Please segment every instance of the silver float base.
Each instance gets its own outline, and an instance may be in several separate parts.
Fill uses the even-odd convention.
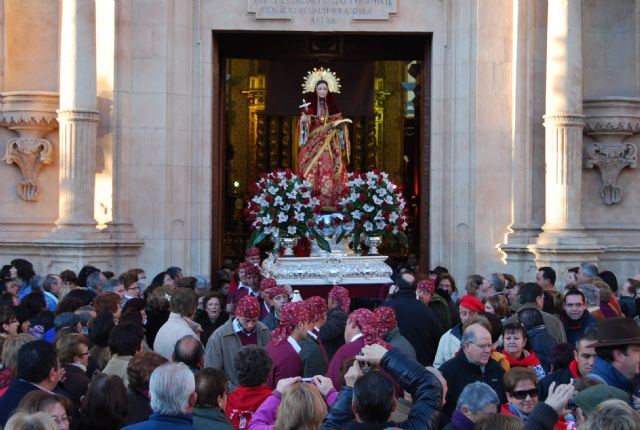
[[[391,284],[392,269],[384,262],[388,256],[379,255],[365,256],[326,254],[324,255],[305,257],[280,257],[270,254],[262,264],[262,272],[264,276],[274,278],[281,285],[352,285],[375,284]]]

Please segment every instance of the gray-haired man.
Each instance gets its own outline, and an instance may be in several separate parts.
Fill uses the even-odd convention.
[[[472,429],[475,423],[479,420],[488,415],[497,413],[500,402],[497,394],[490,386],[482,382],[475,382],[466,386],[458,398],[456,409],[452,414],[451,421],[448,425],[444,427],[444,430],[463,430]]]
[[[196,402],[197,396],[195,390],[195,378],[192,371],[183,363],[173,363],[169,362],[160,366],[153,371],[149,383],[152,414],[147,421],[124,427],[127,430],[154,430],[161,429],[184,430],[195,430],[192,424],[192,418],[190,414]]]

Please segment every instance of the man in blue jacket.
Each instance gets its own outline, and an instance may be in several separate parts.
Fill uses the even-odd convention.
[[[169,362],[158,367],[152,372],[149,384],[152,413],[148,420],[122,428],[128,430],[194,430],[191,412],[197,400],[197,395],[195,391],[195,378],[192,371],[183,363],[175,363]]]

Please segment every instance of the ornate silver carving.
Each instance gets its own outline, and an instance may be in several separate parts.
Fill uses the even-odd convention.
[[[26,201],[37,201],[39,196],[39,188],[36,182],[38,174],[44,165],[52,164],[53,158],[52,144],[47,139],[33,138],[13,138],[8,142],[5,155],[2,160],[9,164],[15,163],[21,170],[23,179],[17,184],[17,191],[21,198]]]
[[[384,263],[386,256],[341,256],[329,254],[324,256],[314,257],[280,258],[271,253],[262,265],[263,276],[275,278],[279,284],[298,285],[315,285],[384,284],[391,283],[392,269]]]
[[[367,236],[365,240],[365,244],[370,247],[369,251],[369,255],[378,255],[378,249],[382,244],[382,236]]]
[[[634,143],[624,142],[628,137],[640,133],[640,99],[621,97],[608,97],[599,99],[585,100],[584,105],[584,110],[586,118],[584,133],[592,138],[595,142],[587,144],[584,151],[584,168],[591,168],[597,167],[601,174],[602,182],[599,192],[605,204],[610,205],[619,203],[624,195],[621,187],[617,185],[617,179],[623,169],[627,167],[633,168],[637,167],[637,149]]]
[[[294,256],[294,252],[293,249],[297,244],[297,238],[293,237],[284,237],[280,239],[281,246],[284,248],[284,256],[286,257],[290,257]]]

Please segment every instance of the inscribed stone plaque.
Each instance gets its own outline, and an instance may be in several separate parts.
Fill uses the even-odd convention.
[[[389,20],[389,15],[397,13],[397,0],[248,0],[248,14],[254,14],[257,20],[287,20],[294,21],[299,20],[317,25],[346,23],[354,21],[373,21]]]

